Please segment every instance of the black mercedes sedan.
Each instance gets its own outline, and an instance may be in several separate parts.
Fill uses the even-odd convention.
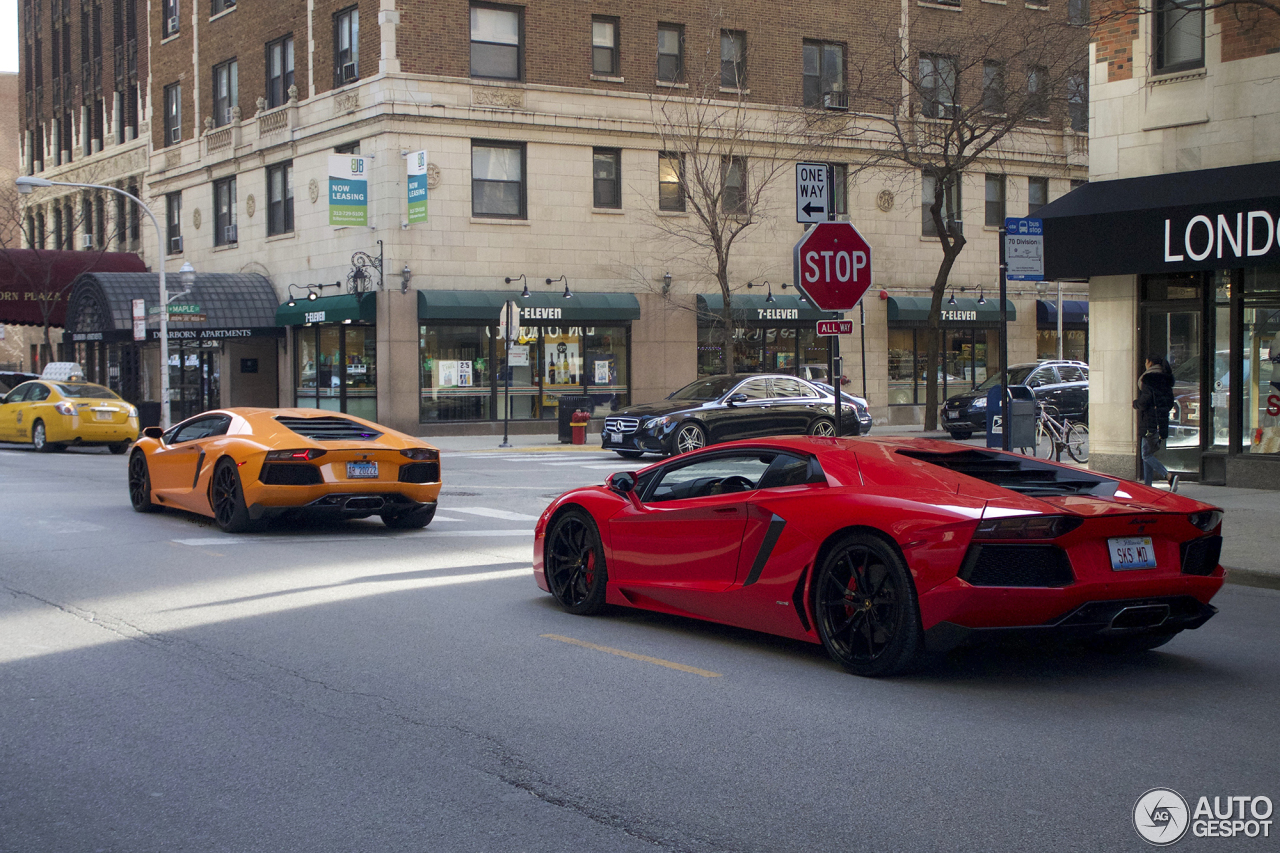
[[[602,447],[626,458],[636,458],[645,453],[672,455],[692,451],[709,444],[741,439],[790,434],[835,435],[833,397],[806,381],[787,375],[722,375],[702,378],[671,394],[661,402],[633,406],[608,416],[604,423]],[[842,409],[841,432],[845,435],[859,435],[860,425],[853,405],[846,403]]]

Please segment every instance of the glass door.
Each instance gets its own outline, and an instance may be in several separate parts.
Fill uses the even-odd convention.
[[[1171,411],[1168,438],[1157,456],[1171,472],[1199,474],[1200,468],[1201,434],[1200,424],[1203,407],[1202,392],[1202,317],[1199,306],[1174,308],[1148,307],[1144,310],[1143,336],[1144,346],[1138,357],[1140,376],[1142,359],[1151,355],[1164,356],[1173,368],[1174,382],[1174,405]],[[1136,374],[1133,394],[1137,396]]]

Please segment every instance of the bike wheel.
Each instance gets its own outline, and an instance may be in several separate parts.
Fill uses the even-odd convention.
[[[1089,456],[1089,439],[1088,428],[1085,424],[1074,422],[1068,425],[1066,436],[1066,449],[1071,459],[1079,463],[1087,463]]]
[[[1042,422],[1037,424],[1035,437],[1034,456],[1040,459],[1050,460],[1054,458],[1055,454],[1055,436],[1051,430]]]

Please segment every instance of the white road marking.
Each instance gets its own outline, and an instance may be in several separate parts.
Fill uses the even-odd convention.
[[[175,543],[195,547],[269,543],[291,545],[298,545],[322,542],[367,542],[376,541],[374,534],[343,536],[241,536],[229,534],[223,537],[190,538],[170,540]],[[531,528],[517,530],[478,530],[440,531],[426,530],[416,533],[395,535],[395,539],[411,538],[466,537],[531,537],[534,532]]]
[[[482,507],[451,507],[449,512],[463,513],[511,521],[536,521],[539,516]]]

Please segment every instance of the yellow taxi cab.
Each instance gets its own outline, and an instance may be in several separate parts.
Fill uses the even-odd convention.
[[[81,380],[51,381],[42,379],[25,382],[12,389],[0,402],[0,441],[31,443],[37,451],[46,452],[63,449],[68,445],[83,446],[107,445],[114,454],[123,454],[139,435],[138,410],[106,387]]]

